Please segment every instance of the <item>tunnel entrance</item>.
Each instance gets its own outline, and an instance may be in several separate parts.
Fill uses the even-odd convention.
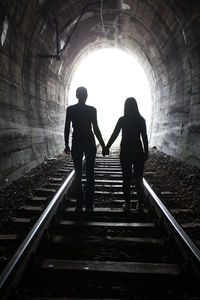
[[[87,104],[97,107],[98,117],[98,122],[103,135],[105,138],[110,136],[119,117],[123,116],[123,108],[126,98],[133,97],[137,100],[139,109],[141,114],[146,120],[148,133],[149,132],[151,117],[151,94],[148,79],[142,66],[139,62],[136,57],[122,50],[115,48],[107,48],[94,51],[88,55],[82,60],[77,63],[77,67],[71,80],[68,97],[68,105],[74,104],[78,101],[75,96],[77,86],[85,86],[88,91],[88,97]]]

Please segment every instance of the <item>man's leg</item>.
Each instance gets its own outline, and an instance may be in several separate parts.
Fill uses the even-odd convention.
[[[85,150],[86,168],[86,181],[85,196],[86,210],[93,210],[94,194],[94,169],[96,153],[96,148],[95,144],[88,147],[87,146]]]
[[[73,184],[73,186],[76,196],[77,203],[77,207],[82,207],[84,200],[84,196],[82,188],[82,167],[83,151],[80,145],[73,143],[72,144],[72,149],[71,154],[72,152],[72,157],[74,165],[75,173]]]

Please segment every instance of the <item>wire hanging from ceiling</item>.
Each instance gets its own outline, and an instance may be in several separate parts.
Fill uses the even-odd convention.
[[[101,0],[101,6],[100,13],[101,23],[103,28],[104,36],[106,39],[106,34],[104,22],[103,17],[103,0]]]
[[[41,58],[55,58],[58,60],[62,59],[61,58],[60,54],[65,50],[68,45],[69,42],[81,19],[84,14],[90,6],[100,3],[100,1],[99,0],[88,4],[84,7],[83,8],[77,20],[72,19],[65,24],[61,29],[59,32],[58,27],[58,21],[54,15],[53,22],[55,23],[56,27],[55,33],[56,35],[56,42],[57,50],[56,54],[38,54],[38,57]],[[64,44],[61,50],[60,47],[60,43],[59,45],[60,37],[60,33],[61,33],[69,26],[70,26],[73,25],[71,32],[64,43]],[[103,0],[101,0],[100,15],[102,25],[105,38],[106,38],[106,33],[103,18]],[[110,0],[105,0],[105,2],[108,2]]]

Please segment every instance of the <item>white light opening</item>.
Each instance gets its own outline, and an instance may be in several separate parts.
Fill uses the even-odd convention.
[[[137,101],[140,113],[145,118],[147,126],[147,130],[149,129],[151,117],[151,97],[150,86],[145,71],[137,59],[133,56],[121,50],[109,48],[95,51],[86,57],[80,64],[73,76],[70,87],[68,99],[68,106],[77,103],[76,94],[77,87],[82,86],[86,87],[88,91],[88,98],[86,104],[96,107],[99,127],[102,133],[103,138],[109,138],[114,128],[117,121],[123,114],[125,100],[129,97],[134,97]]]

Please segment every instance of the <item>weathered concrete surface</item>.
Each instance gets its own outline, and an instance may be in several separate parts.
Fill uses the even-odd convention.
[[[2,186],[17,178],[44,160],[45,156],[53,156],[63,152],[63,132],[67,99],[67,93],[73,72],[79,60],[90,51],[108,46],[118,47],[136,55],[145,69],[151,85],[153,108],[151,131],[151,146],[155,145],[158,149],[187,161],[193,164],[200,165],[200,61],[200,2],[195,0],[186,1],[180,0],[128,0],[124,1],[112,0],[103,3],[103,15],[106,37],[100,20],[100,1],[87,7],[78,25],[71,36],[73,27],[78,19],[83,8],[94,1],[90,0],[62,0],[58,1],[46,0],[14,1],[0,0],[0,70],[0,161],[1,167],[0,182]],[[61,60],[53,58],[42,59],[36,54],[56,54],[55,18],[58,22],[59,36],[59,49],[62,50],[66,40],[70,37],[65,50],[60,52]]]
[[[49,67],[49,61],[41,61],[34,50],[38,42],[34,37],[35,17],[35,13],[37,16],[38,5],[33,5],[35,1],[30,1],[29,5],[25,0],[24,5],[19,4],[16,8],[22,13],[24,17],[23,21],[18,15],[18,11],[14,10],[10,7],[9,15],[5,14],[3,18],[7,15],[9,22],[9,26],[5,42],[1,44],[0,63],[1,68],[0,81],[0,158],[1,172],[0,176],[1,186],[11,182],[43,161],[45,157],[51,157],[59,154],[63,149],[63,133],[65,106],[65,83],[59,79],[56,66],[61,64],[55,62],[55,71]],[[8,9],[7,4],[5,0],[4,6]],[[19,26],[17,26],[17,20],[19,20]]]

